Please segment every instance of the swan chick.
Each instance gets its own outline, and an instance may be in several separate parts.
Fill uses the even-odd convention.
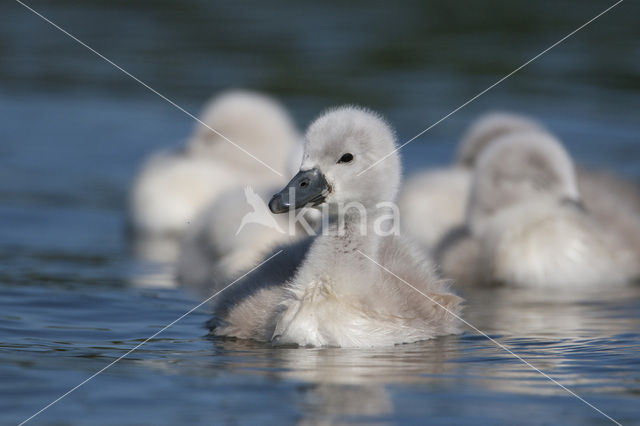
[[[472,170],[479,153],[493,141],[501,136],[524,130],[541,130],[542,126],[534,120],[515,114],[503,112],[491,112],[480,117],[472,124],[463,137],[459,145],[455,163],[450,166],[420,172],[410,177],[405,184],[399,196],[398,203],[402,216],[403,230],[425,249],[433,251],[440,240],[445,236],[448,231],[464,223],[467,207],[467,202],[472,180]]]
[[[394,201],[400,184],[401,168],[399,156],[395,153],[365,173],[359,173],[396,148],[396,137],[389,125],[375,113],[355,107],[341,107],[323,114],[309,127],[300,171],[283,190],[272,197],[269,206],[273,213],[283,213],[306,206],[321,207],[328,221],[320,235],[300,242],[273,259],[278,265],[277,269],[268,264],[248,275],[218,302],[213,331],[214,335],[253,339],[266,342],[307,346],[370,347],[413,342],[460,332],[459,317],[462,299],[450,291],[446,282],[438,277],[431,262],[423,258],[420,251],[398,235],[376,233],[376,222],[389,211],[384,204]]]
[[[583,205],[572,160],[560,142],[552,136],[542,132],[530,131],[503,136],[493,143],[482,152],[477,162],[470,196],[467,223],[471,238],[476,239],[480,249],[465,251],[479,255],[479,259],[457,259],[448,263],[457,265],[464,264],[478,268],[479,282],[526,287],[564,288],[618,284],[629,281],[637,273],[630,251],[601,224],[593,219]]]
[[[282,187],[283,181],[275,185],[257,185],[255,190],[250,186],[232,188],[219,196],[207,206],[185,233],[181,243],[175,273],[176,281],[181,285],[195,291],[205,297],[220,289],[239,273],[256,265],[272,247],[282,244],[291,243],[314,233],[319,221],[319,212],[314,209],[305,209],[292,220],[285,215],[272,215],[266,203],[274,192]],[[294,146],[287,157],[287,176],[295,175],[301,162],[303,153],[302,135]]]
[[[175,259],[179,243],[185,231],[208,204],[221,194],[233,187],[247,185],[282,185],[282,175],[286,174],[288,154],[299,141],[299,136],[289,116],[278,102],[264,95],[245,91],[229,91],[215,98],[208,104],[190,140],[178,152],[164,151],[154,154],[144,165],[134,181],[129,198],[128,223],[134,247],[152,247],[145,241],[170,240],[175,248],[162,257],[170,261]],[[259,158],[276,171],[270,170],[251,157]],[[144,248],[138,254],[147,258]]]

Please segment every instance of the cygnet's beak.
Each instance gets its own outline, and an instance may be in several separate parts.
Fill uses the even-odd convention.
[[[314,168],[303,171],[299,171],[285,187],[278,193],[273,196],[269,203],[269,207],[272,213],[281,213],[307,206],[316,206],[324,202],[325,198],[329,192],[330,188],[325,178],[318,168]]]

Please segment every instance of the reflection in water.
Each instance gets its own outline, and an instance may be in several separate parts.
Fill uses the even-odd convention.
[[[131,238],[129,242],[131,246],[130,249],[135,257],[144,261],[155,262],[173,262],[178,257],[180,250],[180,240],[172,236],[164,236],[145,236],[145,238]]]
[[[131,273],[128,281],[133,285],[138,287],[159,288],[172,288],[176,286],[175,279],[175,267],[173,263],[159,262],[150,262],[138,261],[133,264]]]
[[[297,403],[303,415],[302,424],[330,423],[346,417],[365,418],[384,418],[394,415],[394,404],[387,386],[391,384],[419,384],[442,382],[447,374],[454,370],[456,364],[446,363],[456,355],[456,338],[452,337],[421,343],[382,349],[300,348],[269,348],[265,346],[241,341],[218,339],[213,340],[216,356],[227,356],[233,352],[232,362],[224,364],[225,369],[241,370],[245,373],[265,372],[276,381],[284,380],[309,384],[300,388],[302,399]],[[265,357],[256,358],[257,352]]]
[[[392,418],[399,415],[391,389],[396,387],[425,386],[448,393],[453,389],[479,389],[490,394],[568,397],[568,393],[485,338],[469,332],[462,336],[453,336],[419,343],[380,349],[296,348],[275,348],[255,343],[236,340],[212,339],[214,352],[212,368],[249,374],[266,374],[274,380],[300,382],[308,385],[299,387],[302,424],[330,423],[350,418]],[[594,390],[598,392],[625,393],[638,386],[626,377],[626,364],[637,355],[640,324],[640,315],[634,308],[640,301],[640,287],[623,287],[601,294],[546,292],[501,288],[467,290],[469,303],[468,320],[541,370],[580,394]],[[635,349],[630,350],[608,348],[631,342]],[[607,371],[593,368],[606,362]]]
[[[381,385],[345,386],[337,386],[329,384],[320,384],[308,389],[301,404],[301,409],[305,414],[301,420],[300,424],[334,424],[342,419],[351,417],[361,419],[383,418],[392,416],[394,411],[391,394]]]
[[[277,348],[253,342],[203,337],[209,312],[197,311],[123,360],[51,415],[50,419],[64,421],[69,406],[79,413],[109,413],[117,406],[121,413],[144,414],[140,422],[173,420],[178,422],[192,415],[204,422],[211,410],[232,413],[230,419],[246,419],[248,400],[254,417],[275,416],[309,424],[360,421],[382,422],[417,421],[436,414],[445,421],[504,423],[512,420],[506,415],[514,410],[532,410],[541,412],[540,422],[550,421],[569,412],[581,423],[600,420],[598,414],[534,371],[474,332],[424,342],[381,349]],[[638,354],[640,350],[640,287],[626,287],[600,292],[566,294],[502,288],[464,289],[468,303],[466,319],[618,420],[635,419],[639,388]],[[199,301],[185,298],[179,290],[159,290],[132,288],[97,288],[90,292],[29,285],[4,287],[0,300],[0,327],[5,337],[0,350],[13,352],[0,367],[3,378],[29,373],[28,389],[16,390],[11,381],[0,382],[0,393],[22,395],[29,404],[17,410],[0,403],[18,419],[48,398],[64,392],[194,306]],[[69,371],[69,361],[76,367],[61,380],[59,371]],[[124,406],[123,391],[133,399]],[[184,407],[178,416],[174,407]]]
[[[519,288],[464,288],[462,292],[468,303],[466,319],[473,324],[496,333],[533,338],[553,338],[557,337],[576,338],[585,335],[605,335],[636,331],[639,318],[634,316],[612,315],[631,301],[636,300],[640,297],[640,286],[614,286],[605,289],[549,289],[543,290]]]

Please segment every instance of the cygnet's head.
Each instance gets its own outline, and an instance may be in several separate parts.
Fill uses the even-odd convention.
[[[318,206],[325,203],[331,206],[345,205],[351,202],[361,203],[366,208],[374,208],[378,202],[394,200],[399,187],[401,172],[400,158],[396,152],[390,155],[396,148],[396,139],[392,129],[377,113],[357,107],[347,106],[331,110],[323,114],[311,124],[307,132],[302,164],[298,173],[284,189],[273,197],[269,205],[272,212],[280,213],[306,206]],[[387,155],[389,156],[369,170],[366,169]],[[290,198],[290,188],[294,189],[295,200]]]
[[[457,165],[472,169],[481,152],[492,142],[503,136],[516,132],[525,131],[544,131],[542,125],[526,117],[515,114],[503,112],[492,112],[484,115],[477,119],[470,127],[465,134],[459,146],[456,158]]]
[[[573,163],[568,153],[557,139],[545,132],[526,131],[507,135],[498,139],[480,154],[474,172],[474,178],[469,203],[468,222],[472,230],[477,230],[485,219],[502,210],[521,203],[536,200],[543,201],[581,203]]]
[[[289,152],[298,142],[300,137],[292,120],[282,105],[273,98],[254,92],[234,90],[222,94],[214,98],[205,108],[201,116],[201,121],[207,125],[199,123],[187,147],[187,152],[192,155],[214,157],[237,166],[246,166],[252,168],[263,167],[256,160],[233,144],[238,145],[279,172],[286,172]],[[218,132],[211,130],[208,126]]]

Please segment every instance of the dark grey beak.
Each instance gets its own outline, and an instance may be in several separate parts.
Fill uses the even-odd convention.
[[[269,207],[272,213],[281,213],[307,206],[316,206],[324,202],[326,196],[329,192],[330,188],[325,178],[319,169],[315,168],[304,171],[299,171],[292,179],[285,188],[273,196],[269,203]]]

